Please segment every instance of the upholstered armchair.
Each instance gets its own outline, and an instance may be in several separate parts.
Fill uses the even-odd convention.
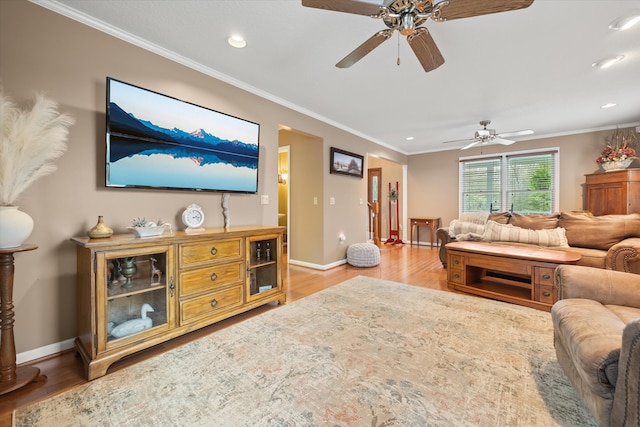
[[[557,268],[555,273],[559,299],[554,305],[551,312],[554,328],[554,343],[558,361],[583,402],[601,426],[620,426],[637,427],[640,423],[640,275],[575,265],[562,265]]]

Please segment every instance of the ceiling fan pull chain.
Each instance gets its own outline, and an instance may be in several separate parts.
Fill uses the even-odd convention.
[[[397,65],[400,66],[400,35],[398,32],[398,39],[397,37],[398,42],[397,47],[398,54],[397,55]]]

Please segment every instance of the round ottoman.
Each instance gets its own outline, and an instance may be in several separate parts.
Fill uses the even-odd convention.
[[[372,267],[378,265],[380,262],[380,251],[378,247],[371,243],[357,243],[349,246],[347,250],[347,262],[351,265],[357,267]]]

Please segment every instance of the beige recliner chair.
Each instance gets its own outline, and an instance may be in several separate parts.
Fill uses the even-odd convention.
[[[620,426],[637,427],[640,423],[640,275],[573,265],[561,265],[556,270],[556,281],[558,288],[559,301],[554,304],[551,311],[554,327],[554,343],[558,361],[585,405],[602,426]]]

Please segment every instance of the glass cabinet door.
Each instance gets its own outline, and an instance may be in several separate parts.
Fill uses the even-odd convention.
[[[248,238],[247,249],[247,269],[248,291],[247,300],[257,299],[267,294],[281,289],[281,279],[277,261],[282,256],[281,249],[280,235],[263,235]]]
[[[143,336],[166,331],[169,327],[172,319],[170,302],[175,292],[175,288],[172,269],[173,253],[171,246],[157,246],[135,251],[120,251],[104,252],[97,254],[98,271],[103,272],[97,281],[98,305],[97,309],[98,321],[98,346],[105,350],[115,346],[126,344]]]

